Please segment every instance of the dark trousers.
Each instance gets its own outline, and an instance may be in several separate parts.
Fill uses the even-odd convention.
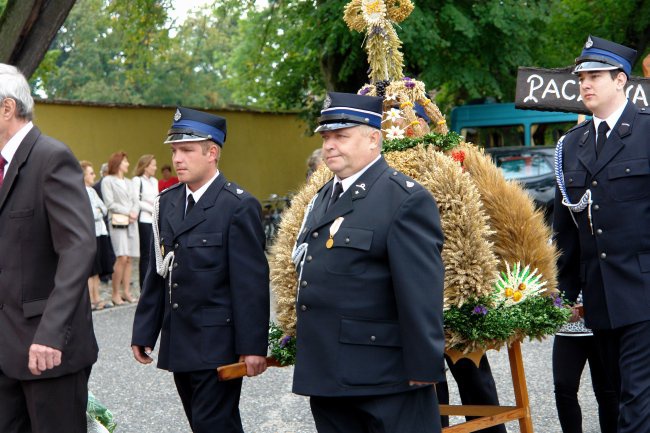
[[[461,401],[463,405],[499,405],[499,401],[496,386],[487,357],[484,355],[481,359],[478,369],[471,360],[464,358],[453,364],[449,357],[445,356],[449,369],[457,384]],[[437,385],[436,390],[440,404],[449,404],[449,394],[447,382],[442,382]],[[506,429],[504,425],[498,425],[478,431],[484,433],[506,433]],[[442,426],[449,426],[449,421],[447,416],[442,417]],[[467,422],[477,417],[466,417]]]
[[[611,330],[593,330],[597,349],[604,363],[605,369],[615,389],[619,394],[619,410],[618,433],[650,433],[650,321],[646,321]]]
[[[9,378],[0,371],[0,432],[5,433],[86,433],[86,413],[88,392],[87,385],[91,367],[75,373],[55,378],[21,381]]]
[[[241,393],[242,379],[231,380],[220,382],[214,369],[183,373],[174,373],[174,381],[185,412],[193,433],[244,433],[238,407]]]
[[[153,224],[138,222],[139,238],[140,243],[139,246],[140,253],[139,264],[139,278],[140,290],[142,290],[144,279],[149,265],[150,257],[150,249],[153,236],[152,225]]]
[[[558,415],[563,433],[582,433],[582,414],[578,399],[578,392],[582,373],[585,365],[588,360],[591,376],[593,389],[597,400],[600,428],[602,433],[616,433],[618,414],[618,396],[608,377],[596,348],[596,344],[593,336],[555,336],[552,359],[555,397]]]
[[[310,397],[310,404],[317,430],[320,433],[441,433],[438,403],[432,386],[425,386],[406,392],[386,395],[355,397]]]

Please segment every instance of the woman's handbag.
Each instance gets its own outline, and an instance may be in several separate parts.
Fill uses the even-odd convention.
[[[129,216],[125,214],[113,213],[111,215],[111,224],[113,228],[127,228],[129,224]]]

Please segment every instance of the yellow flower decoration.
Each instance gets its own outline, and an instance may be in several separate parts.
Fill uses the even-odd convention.
[[[506,298],[509,298],[513,296],[513,289],[508,287],[508,288],[505,289],[504,294]]]
[[[525,300],[529,297],[538,296],[543,293],[546,285],[546,281],[542,281],[537,269],[531,271],[529,266],[522,268],[519,262],[511,268],[506,260],[506,272],[502,272],[495,284],[495,291],[497,295],[497,302],[503,303],[506,307]]]
[[[526,288],[526,284],[524,283],[520,283],[518,287],[519,292],[520,291],[524,291]]]
[[[523,295],[521,291],[515,291],[512,297],[515,302],[518,302],[522,299]]]

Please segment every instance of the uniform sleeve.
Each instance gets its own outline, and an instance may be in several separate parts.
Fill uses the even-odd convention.
[[[95,233],[90,201],[83,182],[83,176],[79,164],[68,149],[54,152],[47,164],[48,169],[44,174],[43,193],[52,239],[52,244],[58,260],[53,289],[48,299],[47,304],[32,342],[63,350],[71,321],[87,286],[87,282],[96,250]]]
[[[575,302],[581,289],[580,280],[580,255],[579,232],[571,215],[571,211],[562,204],[562,196],[558,187],[556,186],[553,217],[553,228],[555,244],[560,254],[557,262],[558,270],[558,287],[565,298],[570,302]]]
[[[443,237],[437,205],[429,192],[424,189],[410,195],[402,205],[395,217],[388,235],[388,244],[389,264],[392,277],[398,311],[406,370],[410,380],[430,382],[443,380],[444,364],[443,298],[444,268],[441,256]]]
[[[228,247],[230,284],[235,332],[235,352],[240,355],[258,355],[265,356],[267,352],[270,303],[269,298],[269,269],[264,250],[265,240],[262,226],[261,205],[252,197],[247,197],[242,200],[241,204],[233,214],[229,231]]]

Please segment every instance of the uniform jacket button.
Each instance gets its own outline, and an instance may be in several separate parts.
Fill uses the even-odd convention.
[[[177,243],[175,243],[174,247],[175,249],[179,248],[179,244]]]
[[[230,323],[231,321],[230,317],[229,319],[228,317],[226,320],[226,323]]]
[[[305,305],[301,305],[300,309],[303,311],[306,311],[307,310],[307,306]]]
[[[314,232],[313,234],[312,232],[312,237],[314,238],[318,238],[319,234],[318,232]]]
[[[604,252],[600,254],[600,258],[602,259],[606,259],[607,256],[605,252]]]
[[[593,182],[592,180],[592,186],[594,186],[594,187],[598,185],[598,183],[595,179]]]
[[[178,264],[176,261],[173,266],[175,268],[179,267],[178,266]]]
[[[599,204],[598,206],[597,204],[593,206],[593,209],[597,211],[599,210]]]
[[[179,306],[178,303],[174,303],[172,306],[173,311],[174,310],[177,310]]]
[[[301,287],[306,287],[308,283],[306,282],[308,281],[303,280],[301,283]]]
[[[178,283],[173,283],[172,287],[175,288],[179,287],[178,286]]]
[[[596,233],[600,235],[601,233],[602,235],[603,231],[602,229],[598,229],[597,228]]]
[[[569,183],[573,183],[573,178],[569,178],[568,181]]]
[[[345,238],[345,242],[346,244],[350,243],[350,238],[348,237]]]
[[[202,239],[202,243],[205,244],[207,243],[207,239]]]
[[[370,341],[375,342],[376,340],[376,335],[375,337],[374,335],[370,337]]]
[[[312,257],[310,254],[309,256],[307,256],[306,260],[307,262],[311,262],[313,258]]]

